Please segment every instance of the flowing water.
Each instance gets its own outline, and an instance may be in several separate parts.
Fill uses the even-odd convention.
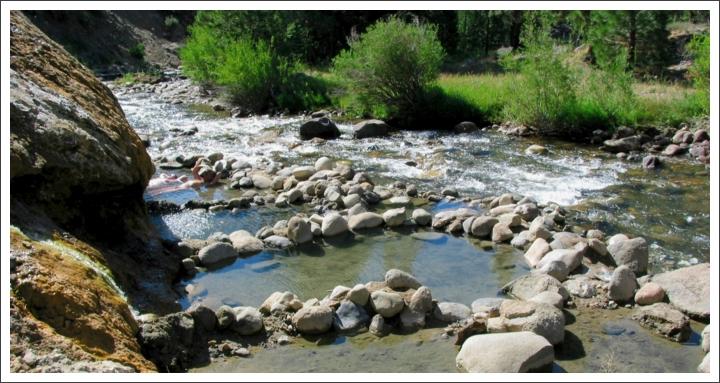
[[[571,222],[583,228],[598,228],[609,234],[620,233],[645,237],[650,244],[650,268],[653,273],[709,260],[709,178],[705,167],[682,160],[668,161],[661,171],[644,171],[638,162],[624,162],[593,147],[539,139],[518,139],[490,132],[457,135],[434,132],[398,132],[387,138],[352,140],[350,125],[338,124],[343,136],[323,144],[300,140],[296,131],[302,117],[269,117],[231,118],[226,114],[162,102],[150,94],[118,94],[118,98],[132,126],[152,141],[148,151],[152,157],[218,153],[254,164],[312,165],[320,155],[351,163],[353,168],[366,171],[378,185],[398,181],[416,185],[420,191],[455,186],[463,196],[482,197],[510,192],[531,196],[541,202],[555,202],[570,207]],[[528,272],[520,250],[479,240],[429,233],[382,230],[327,241],[317,240],[311,244],[288,250],[268,251],[202,272],[178,285],[184,308],[198,301],[214,309],[223,304],[257,306],[274,291],[292,291],[302,299],[326,296],[335,287],[382,279],[386,269],[399,268],[414,274],[438,299],[470,304],[475,298],[497,296],[500,286]],[[275,350],[256,350],[249,360],[230,359],[211,363],[201,371],[273,371],[281,366],[283,371],[328,371],[453,372],[456,348],[435,329],[427,329],[413,335],[394,335],[379,339],[367,334],[350,337],[339,337],[322,346],[303,340]],[[662,340],[615,313],[575,319],[567,328],[570,338],[559,350],[555,371],[693,371],[702,358],[696,339],[683,346]],[[152,217],[160,233],[168,239],[205,238],[216,231],[227,233],[240,229],[254,232],[308,207],[277,208],[264,206],[233,213],[192,210]],[[229,199],[243,193],[221,186],[146,197],[182,203],[191,199]],[[549,155],[525,155],[524,149],[535,142],[549,148]],[[630,329],[617,336],[602,332],[603,327],[616,322]],[[423,206],[433,212],[460,207],[462,203],[442,203]],[[194,136],[178,136],[169,130],[195,128],[199,130]],[[643,351],[650,344],[654,347],[652,355]]]

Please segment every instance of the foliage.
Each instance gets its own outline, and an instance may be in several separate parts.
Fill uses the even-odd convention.
[[[338,76],[344,80],[349,90],[357,95],[357,100],[365,110],[385,108],[388,115],[403,120],[411,117],[417,110],[424,93],[436,78],[444,56],[444,51],[437,38],[437,29],[434,25],[407,23],[395,17],[391,17],[385,21],[378,22],[369,28],[365,34],[350,42],[350,46],[333,60],[333,69]]]
[[[141,60],[144,59],[145,55],[145,47],[143,43],[137,43],[137,44],[129,49],[129,53],[131,56]]]
[[[693,56],[693,63],[689,71],[689,75],[693,82],[696,92],[693,101],[700,113],[709,114],[710,102],[710,38],[708,34],[705,34],[696,36],[688,43],[687,48],[688,52]]]

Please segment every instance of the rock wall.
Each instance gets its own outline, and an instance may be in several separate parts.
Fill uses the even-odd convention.
[[[142,194],[155,169],[140,140],[128,123],[115,97],[90,71],[32,24],[22,13],[13,11],[11,15],[10,122],[10,153],[11,223],[14,227],[11,236],[11,367],[15,371],[149,371],[155,367],[143,357],[136,337],[138,328],[128,303],[141,312],[165,313],[177,310],[176,295],[171,288],[180,261],[163,247],[149,222]]]

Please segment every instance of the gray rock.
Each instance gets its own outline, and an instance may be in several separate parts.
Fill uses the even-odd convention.
[[[411,310],[415,312],[426,313],[432,310],[433,306],[432,296],[430,289],[422,285],[412,296],[410,300],[408,305]]]
[[[195,305],[190,307],[187,311],[193,318],[196,325],[201,327],[205,332],[209,332],[213,331],[217,327],[218,323],[217,317],[214,311],[207,307],[203,305]]]
[[[708,325],[702,330],[701,335],[701,348],[702,348],[704,352],[708,353],[710,350],[710,325]]]
[[[650,280],[662,287],[671,304],[686,314],[695,319],[707,322],[710,317],[710,263],[704,263],[652,276]]]
[[[444,322],[454,322],[463,320],[471,316],[472,312],[470,308],[460,303],[450,302],[442,302],[437,305],[433,311],[433,317],[438,320]]]
[[[402,290],[410,288],[415,289],[419,288],[421,284],[415,277],[403,271],[396,269],[391,269],[386,272],[385,277],[385,282],[387,286],[394,290]]]
[[[553,235],[553,240],[550,244],[550,246],[553,250],[564,249],[571,249],[575,247],[577,243],[581,242],[585,242],[585,239],[575,233],[565,232],[558,232]]]
[[[500,326],[489,326],[489,331],[511,332],[530,331],[547,339],[551,344],[556,345],[563,342],[565,321],[563,312],[559,309],[551,305],[541,303],[507,300],[502,303],[500,310],[500,317],[491,319],[500,321]]]
[[[476,124],[472,122],[468,121],[464,121],[457,124],[454,128],[455,132],[458,133],[469,133],[476,132],[479,130]]]
[[[515,208],[513,212],[518,215],[524,220],[530,222],[536,218],[539,214],[539,210],[535,203],[527,203],[525,204],[520,204]]]
[[[234,307],[235,321],[230,326],[231,329],[241,335],[251,335],[263,330],[263,321],[262,314],[255,307]]]
[[[500,306],[505,299],[503,298],[479,298],[472,302],[471,309],[473,313],[487,313],[489,317],[499,316],[499,310]]]
[[[546,274],[538,273],[536,274],[529,274],[516,279],[503,286],[502,291],[519,299],[527,300],[544,291],[550,291],[555,292],[561,295],[566,300],[569,296],[567,291],[557,279]]]
[[[267,189],[272,187],[272,180],[271,180],[267,177],[263,175],[253,175],[252,177],[252,181],[255,188],[262,189]]]
[[[313,234],[310,225],[307,221],[301,218],[297,217],[292,217],[288,222],[288,231],[287,229],[288,238],[298,244],[306,243],[313,240]]]
[[[564,282],[563,281],[563,285],[568,292],[572,295],[578,297],[587,299],[595,296],[597,292],[594,285],[585,280],[581,279],[571,279]]]
[[[545,255],[551,251],[551,249],[547,241],[541,238],[537,238],[530,247],[524,255],[524,257],[530,267],[535,267],[542,259]]]
[[[404,302],[402,298],[399,294],[382,291],[375,291],[371,293],[370,300],[372,309],[377,313],[381,315],[385,318],[393,317],[401,312],[404,306]]]
[[[351,301],[359,305],[364,306],[367,304],[370,294],[368,290],[364,284],[357,284],[349,291],[346,298]]]
[[[503,223],[501,222],[493,226],[491,238],[493,242],[506,242],[510,241],[513,237],[513,233],[508,223]]]
[[[332,327],[334,317],[332,309],[330,307],[322,305],[318,305],[316,306],[304,307],[297,312],[292,318],[292,324],[300,333],[307,334],[319,334],[327,332]]]
[[[284,249],[292,246],[292,242],[287,238],[282,236],[276,235],[271,235],[263,240],[265,244],[271,247],[282,249]]]
[[[373,119],[360,122],[353,127],[353,138],[360,139],[374,137],[383,137],[387,135],[390,128],[384,121],[380,120]]]
[[[378,214],[370,212],[365,212],[353,216],[349,218],[348,222],[348,226],[350,230],[354,231],[363,229],[374,228],[381,226],[384,222],[383,217]]]
[[[348,225],[347,220],[343,217],[336,213],[331,213],[326,215],[323,219],[321,228],[323,236],[328,237],[334,236],[348,231]]]
[[[313,119],[304,123],[300,127],[299,132],[302,139],[306,140],[318,137],[325,139],[333,139],[340,136],[340,132],[336,125],[329,119],[325,117]]]
[[[235,311],[230,307],[226,305],[222,305],[224,306],[219,307],[215,314],[218,321],[217,326],[220,330],[230,327],[234,323],[235,319]]]
[[[412,216],[413,220],[420,226],[426,226],[430,224],[432,220],[432,215],[424,209],[418,208],[413,211]]]
[[[640,149],[642,142],[639,136],[635,135],[618,139],[608,140],[604,141],[603,145],[603,149],[609,152],[614,153],[636,151]]]
[[[708,352],[698,366],[696,370],[700,373],[704,373],[709,374],[711,373],[711,356]]]
[[[657,303],[649,306],[638,306],[633,313],[632,318],[660,335],[678,342],[683,342],[689,339],[692,332],[690,327],[689,318],[682,313],[666,303]]]
[[[538,273],[546,274],[556,279],[561,282],[566,280],[569,274],[569,271],[566,264],[561,261],[552,261],[544,264],[541,268],[537,269]]]
[[[326,157],[321,157],[315,162],[315,166],[314,166],[316,171],[328,170],[332,170],[334,166],[334,163],[330,158]]]
[[[356,330],[368,324],[370,317],[362,306],[348,300],[344,300],[336,310],[334,314],[333,326],[338,331],[349,331]]]
[[[583,256],[581,252],[575,249],[559,249],[557,250],[553,250],[545,254],[542,258],[537,264],[536,267],[540,269],[544,267],[547,264],[553,261],[558,261],[563,262],[566,266],[570,273],[577,268],[581,264]]]
[[[616,265],[626,265],[634,272],[640,275],[646,273],[647,269],[649,256],[647,243],[644,238],[638,237],[633,239],[610,241],[607,249],[615,261]],[[611,240],[616,237],[614,236]]]
[[[552,345],[544,338],[531,332],[515,332],[509,333],[475,335],[467,339],[463,344],[456,358],[457,368],[472,373],[520,373],[538,369],[552,364],[554,360],[554,350]]]
[[[385,222],[386,226],[393,227],[403,225],[406,219],[406,210],[403,206],[402,208],[390,209],[383,213],[382,217]]]
[[[494,227],[498,222],[497,218],[486,216],[478,216],[473,222],[471,229],[472,235],[482,238],[488,237],[492,232]]]
[[[223,242],[216,242],[204,247],[199,251],[198,255],[199,261],[204,265],[208,265],[236,257],[237,253],[233,246],[227,243]]]
[[[517,234],[513,239],[512,239],[510,244],[514,247],[521,249],[523,249],[530,241],[529,239],[530,235],[529,230],[524,230]]]
[[[609,298],[618,302],[623,302],[630,301],[634,297],[637,286],[637,283],[635,275],[631,269],[627,265],[623,265],[616,268],[613,273],[608,288],[608,296]]]
[[[564,305],[564,298],[557,293],[549,291],[544,291],[546,292],[542,292],[530,299],[530,303],[531,302],[546,304],[553,306],[559,309],[562,309]]]
[[[384,317],[379,314],[375,314],[372,319],[369,328],[370,333],[376,336],[382,336],[386,335],[389,331],[389,329],[385,322]]]
[[[233,232],[229,235],[232,246],[235,251],[242,256],[255,254],[261,252],[263,248],[263,242],[260,240],[252,236],[253,235],[244,230],[239,230]]]
[[[399,316],[401,326],[404,330],[409,331],[415,331],[424,327],[426,323],[426,316],[425,312],[416,311],[411,309],[410,307],[406,306],[402,311]]]
[[[360,194],[356,194],[352,193],[354,194],[349,194],[346,196],[342,198],[343,204],[346,208],[350,208],[355,206],[360,203],[361,199]]]

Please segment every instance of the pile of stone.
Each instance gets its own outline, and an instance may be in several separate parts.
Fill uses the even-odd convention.
[[[619,159],[628,159],[639,158],[638,153],[642,151],[646,151],[668,157],[672,157],[687,154],[703,163],[709,163],[710,137],[706,129],[698,129],[693,132],[685,125],[675,132],[669,131],[662,133],[654,129],[649,129],[642,132],[636,132],[633,128],[623,127],[619,128],[612,138],[604,141],[602,148],[617,155]],[[646,168],[658,167],[661,162],[657,156],[651,154],[643,158],[643,163]],[[602,137],[603,132],[598,132],[595,137]]]

